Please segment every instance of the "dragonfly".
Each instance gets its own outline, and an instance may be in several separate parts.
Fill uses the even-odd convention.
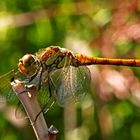
[[[25,83],[26,85],[35,84],[39,93],[38,94],[39,97],[41,101],[44,105],[47,100],[46,98],[50,98],[52,97],[60,106],[64,106],[69,101],[74,100],[78,100],[82,98],[89,92],[90,86],[90,72],[87,66],[90,65],[100,64],[103,65],[110,65],[131,66],[140,67],[140,59],[124,59],[104,58],[89,56],[87,56],[83,54],[75,53],[65,48],[62,48],[58,46],[51,46],[44,49],[39,50],[38,52],[33,55],[34,54],[28,54],[24,55],[21,59],[20,58],[18,64],[17,69],[11,71],[6,74],[1,76],[0,79],[0,96],[5,97],[9,101],[16,94],[10,94],[13,92],[8,92],[10,86],[10,82],[15,79],[17,79]]]

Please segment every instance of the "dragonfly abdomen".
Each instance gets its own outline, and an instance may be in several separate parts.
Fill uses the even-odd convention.
[[[106,58],[92,57],[80,54],[76,54],[75,57],[78,61],[79,63],[79,65],[91,65],[95,64],[110,65],[115,65],[130,66],[135,66],[140,67],[140,59],[120,59],[110,58]]]

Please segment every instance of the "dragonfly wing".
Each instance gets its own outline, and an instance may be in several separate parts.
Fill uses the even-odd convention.
[[[11,93],[10,95],[12,88],[11,90],[10,83],[11,79],[13,78],[15,74],[14,70],[11,71],[5,74],[0,77],[0,93],[1,99],[5,97],[6,97],[7,100],[9,100]]]
[[[38,94],[38,99],[40,103],[41,107],[44,107],[47,103],[50,104],[48,103],[50,99],[51,101],[49,94],[50,96],[50,92],[48,87],[48,83],[43,83],[43,85],[42,85],[40,90],[39,90],[37,94]],[[49,106],[50,105],[48,105],[48,106]]]
[[[53,85],[54,89],[52,91],[54,92],[52,92],[54,96],[56,99],[56,100],[60,106],[64,106],[66,103],[66,99],[67,101],[67,102],[71,100],[73,97],[71,93],[69,92],[72,91],[71,83],[69,77],[70,79],[70,69],[69,69],[70,67],[69,66],[64,68],[56,70],[55,71],[51,73],[51,78]]]
[[[69,102],[69,101],[74,100],[80,99],[88,92],[90,84],[90,72],[88,68],[84,66],[76,67],[70,66],[68,66],[62,69],[55,70],[55,71],[51,73],[51,77],[55,90],[54,94],[55,94],[56,99],[59,105],[63,106]]]
[[[74,94],[76,98],[76,99],[80,99],[84,97],[84,95],[85,95],[89,92],[90,88],[91,79],[90,70],[89,71],[88,67],[84,66],[81,66],[77,68],[76,67],[72,67],[72,72],[73,70],[72,75],[73,78],[72,83],[74,83],[74,86],[73,84],[75,91],[74,89]]]
[[[19,79],[20,80],[22,76],[22,74],[17,70],[13,70],[1,76],[0,77],[0,100],[2,103],[3,99],[7,99],[5,100],[9,103],[12,104],[16,101],[14,100],[17,100],[16,94],[14,93],[11,87],[11,81],[15,79]]]

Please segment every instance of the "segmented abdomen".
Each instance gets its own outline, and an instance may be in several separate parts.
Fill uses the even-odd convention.
[[[106,58],[92,57],[80,54],[76,54],[75,57],[79,63],[79,67],[81,65],[91,65],[95,64],[110,65],[115,65],[130,66],[135,66],[140,67],[140,59],[118,59],[110,58]]]

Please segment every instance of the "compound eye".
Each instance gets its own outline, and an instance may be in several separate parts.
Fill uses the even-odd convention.
[[[19,60],[18,67],[19,71],[21,72],[30,75],[28,74],[33,74],[36,68],[36,61],[33,55],[31,54],[27,54],[25,55]]]
[[[33,55],[29,54],[25,55],[24,55],[22,59],[19,61],[26,67],[30,66],[35,63],[35,59]]]

